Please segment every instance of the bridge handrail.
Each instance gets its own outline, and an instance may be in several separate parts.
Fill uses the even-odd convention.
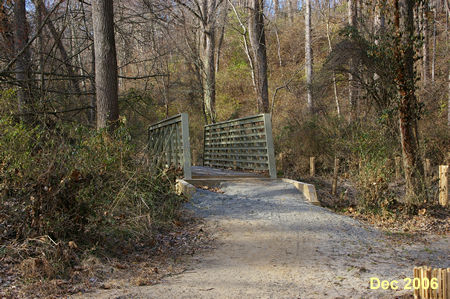
[[[148,143],[149,149],[154,156],[158,159],[161,157],[164,158],[167,166],[171,166],[182,167],[184,174],[184,178],[191,179],[191,161],[189,135],[188,113],[181,113],[153,124],[148,127]]]

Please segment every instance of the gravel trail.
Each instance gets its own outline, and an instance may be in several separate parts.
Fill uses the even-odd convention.
[[[412,293],[404,289],[404,278],[411,277],[414,265],[424,264],[436,267],[449,267],[450,245],[448,237],[432,237],[428,243],[407,244],[392,241],[383,233],[346,216],[338,215],[326,209],[309,204],[291,184],[279,181],[255,181],[221,183],[220,188],[225,194],[215,193],[199,189],[187,208],[205,219],[216,240],[216,249],[194,256],[188,261],[189,269],[182,274],[165,278],[163,282],[154,286],[132,287],[125,289],[100,291],[84,296],[94,298],[389,298]],[[397,290],[369,289],[370,277],[399,281]]]

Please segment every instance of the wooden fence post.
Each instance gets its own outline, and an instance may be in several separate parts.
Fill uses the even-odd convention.
[[[397,156],[396,158],[395,156],[395,176],[396,180],[400,180],[400,167],[401,157]]]
[[[439,179],[440,177],[439,184],[439,202],[441,206],[446,207],[448,204],[448,165],[440,165],[439,168]]]
[[[284,175],[285,173],[285,154],[286,153],[282,152],[278,154],[278,159],[279,163],[277,164],[280,168],[280,169],[283,173]]]
[[[431,164],[430,159],[425,159],[424,170],[425,181],[428,182],[429,178],[430,180],[431,174]]]
[[[413,280],[411,281],[411,285],[414,289],[414,299],[443,299],[450,298],[450,289],[449,285],[450,279],[450,268],[445,269],[445,268],[433,268],[426,266],[420,267],[414,267],[413,272]]]
[[[313,177],[315,176],[315,157],[310,157],[310,176]]]
[[[335,158],[334,163],[334,170],[332,184],[332,195],[336,195],[337,191],[337,183],[338,177],[339,163],[339,159],[337,158]]]
[[[198,160],[199,162],[198,156],[199,158],[199,153],[197,149],[193,149],[192,152],[192,166],[196,165],[194,166],[198,165]]]

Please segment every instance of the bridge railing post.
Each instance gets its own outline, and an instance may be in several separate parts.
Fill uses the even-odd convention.
[[[265,113],[264,116],[264,123],[266,138],[266,144],[268,160],[269,172],[271,179],[275,179],[277,176],[274,151],[273,138],[272,131],[271,114],[269,113]]]
[[[184,178],[188,179],[192,179],[191,164],[190,144],[189,137],[189,129],[188,114],[186,113],[181,113],[182,136],[183,150],[183,162]]]

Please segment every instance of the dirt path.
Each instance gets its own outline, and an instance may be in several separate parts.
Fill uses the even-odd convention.
[[[395,242],[382,233],[347,217],[335,214],[323,208],[314,206],[306,202],[295,188],[288,183],[278,182],[226,183],[221,186],[222,194],[201,190],[197,192],[188,208],[206,219],[209,229],[213,231],[217,240],[216,249],[191,258],[187,261],[189,269],[182,274],[166,278],[159,285],[112,290],[106,290],[83,295],[82,297],[99,298],[304,298],[389,298],[412,292],[403,289],[404,283],[403,278],[411,276],[413,266],[423,264],[439,267],[449,267],[450,245],[448,237],[433,237],[428,244],[420,243],[416,245]],[[399,290],[369,290],[370,277],[399,281]]]

